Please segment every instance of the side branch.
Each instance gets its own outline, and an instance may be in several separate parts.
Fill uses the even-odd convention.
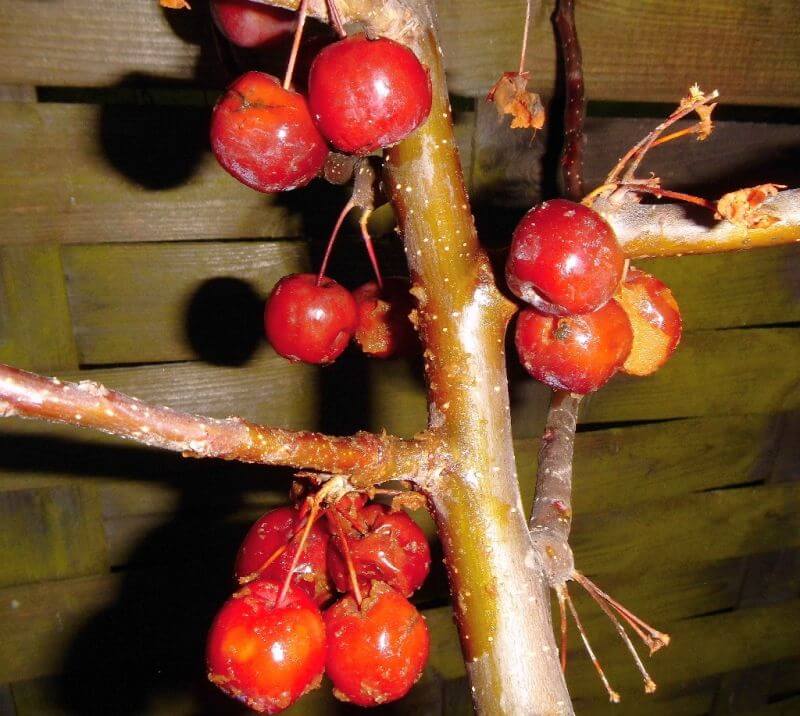
[[[366,487],[390,479],[419,480],[429,468],[429,452],[422,441],[403,440],[392,436],[361,432],[344,438],[303,431],[292,431],[255,425],[237,417],[222,419],[198,416],[148,404],[90,381],[71,384],[0,364],[0,417],[16,416],[70,424],[97,430],[151,446],[179,452],[188,457],[212,457],[251,463],[350,475],[353,487]]]
[[[707,212],[690,206],[671,204],[644,205],[630,201],[625,193],[621,205],[616,200],[621,192],[597,199],[592,207],[604,216],[613,228],[628,257],[632,259],[689,254],[714,253],[780,245],[800,241],[800,188],[780,192],[764,201],[761,206],[764,212],[778,219],[771,227],[757,229],[740,226],[726,220],[714,221]]]

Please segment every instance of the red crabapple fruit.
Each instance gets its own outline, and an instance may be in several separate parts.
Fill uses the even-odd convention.
[[[580,204],[561,199],[543,202],[526,213],[515,229],[506,266],[506,277],[509,288],[519,297],[542,312],[559,315],[588,313],[602,307],[613,295],[622,277],[625,258],[612,229],[598,213]]]
[[[358,155],[365,155],[380,148],[392,145],[405,138],[427,118],[431,108],[432,90],[428,72],[408,47],[386,38],[370,39],[358,33],[327,46],[317,55],[310,69],[308,85],[309,105],[314,119],[323,135],[340,151]]]
[[[317,276],[313,274],[293,274],[282,278],[275,286],[267,301],[265,309],[265,330],[267,338],[277,353],[290,360],[323,365],[333,362],[346,348],[357,326],[357,314],[356,303],[349,291],[332,279],[324,277],[317,283]]]
[[[592,313],[564,316],[544,314],[534,309],[526,309],[520,312],[517,321],[515,341],[519,357],[524,367],[531,376],[553,388],[583,394],[595,391],[608,381],[623,364],[630,353],[633,335],[626,312],[612,299],[600,309]]]
[[[230,85],[213,110],[210,135],[212,150],[222,167],[239,181],[258,191],[267,193],[291,190],[306,184],[319,174],[329,153],[327,145],[312,120],[304,97],[295,91],[283,89],[277,78],[264,73],[252,71],[241,76]]]

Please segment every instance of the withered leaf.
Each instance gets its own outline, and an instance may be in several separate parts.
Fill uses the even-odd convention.
[[[768,183],[749,188],[740,189],[726,194],[718,200],[716,218],[728,220],[735,224],[749,228],[767,228],[777,222],[778,218],[765,212],[761,206],[766,199],[777,194],[779,190],[785,188],[785,185]]]
[[[545,112],[539,95],[527,90],[527,85],[529,78],[529,72],[505,72],[492,88],[487,96],[487,101],[493,102],[500,116],[511,115],[511,128],[531,129],[535,131],[543,127],[545,119]]]
[[[425,508],[427,504],[426,499],[421,493],[413,491],[405,491],[393,497],[391,503],[391,511],[398,511],[403,508],[408,509],[412,511]]]
[[[190,4],[185,0],[159,0],[159,4],[163,7],[170,9],[191,9]]]

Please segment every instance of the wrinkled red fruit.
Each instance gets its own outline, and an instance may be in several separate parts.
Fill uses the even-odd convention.
[[[215,618],[208,637],[206,657],[209,679],[227,694],[241,701],[256,711],[273,714],[285,709],[305,693],[319,686],[325,665],[326,633],[322,617],[317,607],[304,592],[291,587],[282,605],[275,606],[281,585],[267,580],[259,580],[239,590],[225,603]]]
[[[423,671],[429,652],[429,637],[427,627],[421,615],[409,601],[386,585],[376,582],[359,608],[352,596],[346,596],[326,611],[324,617],[328,635],[326,670],[334,685],[334,693],[339,699],[367,707],[382,704],[402,698],[411,688]]]
[[[596,312],[562,317],[543,314],[534,309],[525,309],[519,314],[515,338],[518,354],[523,365],[531,376],[553,388],[567,390],[574,393],[583,394],[594,391],[606,383],[623,364],[630,352],[633,338],[631,326],[624,310],[613,299]]]
[[[588,313],[601,307],[612,297],[622,277],[624,256],[612,229],[599,214],[580,204],[560,199],[543,202],[532,209],[524,216],[515,229],[506,266],[506,277],[509,288],[519,297],[543,312],[561,315]]]
[[[424,532],[404,511],[392,512],[386,505],[370,504],[359,511],[357,518],[351,522],[352,528],[346,532],[347,543],[360,588],[366,592],[373,580],[383,581],[405,596],[409,596],[424,583],[430,568],[430,549]],[[340,537],[335,533],[328,551],[328,570],[336,588],[341,592],[347,592],[351,590],[350,578],[342,551]],[[359,533],[359,529],[365,530],[364,534]]]
[[[669,288],[655,277],[637,269],[631,267],[615,299],[627,313],[633,332],[633,341],[631,351],[622,368],[624,372],[639,376],[650,375],[660,368],[670,357],[679,343],[682,332],[682,321],[679,308]]]
[[[250,48],[262,47],[287,37],[293,33],[296,26],[296,17],[295,13],[248,0],[211,0],[210,7],[213,19],[222,34],[231,42],[239,47]]]
[[[324,136],[342,152],[363,155],[402,140],[425,120],[430,110],[432,98],[431,84],[428,73],[411,50],[401,44],[385,38],[369,40],[361,33],[329,45],[319,53],[311,67],[308,84],[309,104],[313,117]]]
[[[358,325],[354,338],[364,353],[377,358],[387,358],[397,355],[405,355],[411,353],[418,344],[416,334],[409,318],[414,306],[407,279],[398,278],[386,278],[381,292],[376,282],[368,282],[352,292],[358,308]]]
[[[267,300],[265,311],[265,327],[266,335],[276,352],[287,359],[315,364],[328,364],[335,360],[345,349],[357,326],[357,311],[355,302],[350,292],[330,278],[323,278],[318,287],[316,275],[310,274],[293,274],[283,278],[278,282]]]
[[[307,184],[321,171],[329,151],[324,139],[314,125],[304,97],[296,92],[283,89],[276,77],[253,71],[241,76],[230,85],[213,110],[210,136],[212,149],[221,166],[239,181],[260,192],[273,192],[290,190]]]
[[[240,547],[237,557],[234,572],[237,579],[246,578],[254,574],[281,548],[286,548],[257,576],[273,580],[281,584],[287,575],[298,547],[305,520],[298,510],[291,507],[283,507],[268,512],[253,524]],[[327,576],[326,556],[330,534],[324,521],[317,521],[311,528],[292,578],[293,585],[304,591],[320,606],[328,601],[332,595],[331,585]]]

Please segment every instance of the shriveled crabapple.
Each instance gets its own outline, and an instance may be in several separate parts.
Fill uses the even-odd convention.
[[[427,70],[410,49],[399,43],[386,38],[369,39],[363,34],[356,34],[329,45],[318,54],[310,69],[308,85],[309,105],[314,119],[323,135],[339,150],[346,153],[361,155],[395,144],[406,137],[426,119],[430,111],[432,99],[431,81]]]
[[[211,0],[210,7],[212,18],[222,34],[232,43],[242,48],[255,48],[262,47],[287,38],[294,32],[297,22],[296,13],[250,0]]]
[[[374,503],[360,509],[356,518],[351,521],[352,528],[347,530],[344,535],[360,588],[367,591],[371,582],[377,580],[385,582],[405,596],[409,596],[421,586],[429,573],[431,560],[430,549],[424,531],[402,510],[393,512],[385,505]],[[328,570],[336,588],[342,592],[348,592],[351,587],[341,535],[334,531],[328,551]]]
[[[633,333],[632,347],[629,355],[622,367],[623,372],[639,376],[650,375],[664,365],[676,348],[681,338],[682,330],[681,313],[672,293],[666,285],[653,276],[635,268],[630,268],[624,281],[621,285],[615,299],[625,311],[630,321]]]
[[[240,580],[256,576],[271,579],[280,583],[286,578],[300,542],[300,534],[307,518],[295,507],[282,507],[266,513],[252,525],[241,545],[237,557],[234,570],[235,577]],[[333,594],[327,572],[327,552],[330,535],[326,522],[319,520],[311,527],[301,555],[292,575],[292,585],[306,592],[319,606],[328,601]]]
[[[564,199],[555,199],[543,203],[529,210],[515,228],[506,266],[506,280],[513,293],[542,312],[560,315],[588,313],[601,307],[612,297],[622,277],[624,265],[624,255],[612,229],[601,216],[588,207]]]
[[[223,168],[242,183],[258,191],[267,193],[291,190],[306,184],[319,174],[329,153],[328,146],[312,121],[305,98],[297,92],[283,88],[276,77],[263,73],[252,71],[241,76],[231,84],[215,106],[212,115],[210,136],[213,153]]]
[[[531,376],[553,388],[583,394],[595,391],[607,382],[622,366],[630,352],[633,339],[632,330],[626,312],[612,299],[597,311],[581,315],[557,316],[542,313],[534,309],[524,309],[518,316],[515,337],[515,342],[520,361]]]
[[[430,642],[427,626],[419,611],[404,597],[383,583],[375,582],[359,607],[352,595],[344,597],[323,613],[328,636],[326,671],[334,686],[334,695],[338,698],[364,707],[375,706],[404,697],[421,675],[429,654]]]
[[[265,310],[265,330],[267,338],[277,353],[290,360],[301,361],[313,364],[327,364],[333,362],[346,348],[357,326],[357,312],[355,302],[350,292],[332,279],[325,277],[319,278],[313,274],[294,274],[282,278],[276,285],[267,300]]]
[[[227,694],[241,701],[256,711],[272,714],[282,711],[304,694],[320,685],[326,659],[326,629],[319,609],[303,591],[290,586],[281,604],[276,603],[282,586],[274,581],[262,579],[251,583],[238,591],[225,603],[216,616],[208,637],[206,655],[209,680]]]
[[[390,277],[383,280],[382,290],[374,280],[367,283],[352,292],[358,308],[358,325],[354,337],[356,342],[365,354],[378,358],[387,358],[411,353],[418,344],[417,336],[409,317],[415,303],[409,291],[409,280],[401,278]]]

